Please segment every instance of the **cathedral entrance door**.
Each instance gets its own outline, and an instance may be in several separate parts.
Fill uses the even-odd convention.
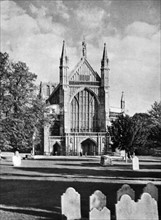
[[[81,143],[82,153],[84,155],[97,155],[98,153],[98,148],[95,142],[90,139],[87,139]]]
[[[53,146],[53,155],[60,155],[60,145],[56,142]]]

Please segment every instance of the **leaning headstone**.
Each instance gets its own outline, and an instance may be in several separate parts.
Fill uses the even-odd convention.
[[[158,200],[158,188],[151,182],[149,182],[146,186],[145,188],[144,186],[143,192],[145,193],[149,193],[153,199],[154,198],[157,202]]]
[[[135,192],[128,184],[124,184],[117,192],[117,201],[119,201],[124,194],[126,194],[130,196],[132,200],[135,200]]]
[[[90,215],[90,220],[110,220],[110,210],[106,208],[106,196],[100,191],[98,190],[94,192],[90,197],[90,210],[89,217]]]
[[[70,187],[69,188],[68,187],[66,191],[61,197],[61,207],[62,215],[66,216],[67,220],[72,220],[81,219],[81,213],[80,209],[81,211],[80,202],[80,194],[77,192],[76,192],[74,188]]]
[[[139,160],[137,156],[134,156],[132,160],[132,164],[133,170],[139,170]]]
[[[20,156],[18,151],[16,151],[12,158],[13,166],[16,167],[22,166],[21,165],[21,160],[22,160],[21,156]]]
[[[95,208],[91,210],[93,211],[90,211],[89,216],[89,220],[110,220],[111,219],[110,214],[110,210],[105,207],[101,210],[99,210]]]
[[[136,204],[131,198],[129,195],[124,195],[120,198],[122,199],[116,203],[118,204],[115,204],[116,212],[116,219],[119,220],[135,220],[136,218],[135,219],[136,211]]]
[[[153,199],[149,193],[144,193],[141,195],[141,199],[136,203],[137,207],[136,205],[137,212],[136,213],[136,218],[139,220],[159,220],[158,211],[157,203],[154,198]]]

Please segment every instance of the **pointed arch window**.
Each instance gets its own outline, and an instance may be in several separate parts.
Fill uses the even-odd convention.
[[[98,105],[96,99],[92,93],[85,89],[77,94],[73,99],[71,103],[71,132],[91,132],[98,131]]]

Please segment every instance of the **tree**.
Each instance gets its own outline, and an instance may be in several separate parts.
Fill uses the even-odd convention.
[[[149,114],[154,125],[156,125],[161,126],[161,102],[157,103],[159,102],[154,102],[154,104],[152,106],[151,111],[150,109]]]
[[[147,142],[147,141],[149,134],[145,128],[145,124],[147,123],[148,119],[148,115],[146,114],[137,114],[132,117],[131,117],[127,115],[120,115],[116,120],[112,122],[112,125],[110,129],[110,133],[111,139],[113,143],[113,149],[115,149],[117,148],[121,150],[125,150],[125,151],[129,156],[133,154],[137,148],[141,145],[145,145]],[[144,117],[144,121],[143,119]],[[145,119],[146,117],[146,121]]]
[[[112,122],[112,125],[109,130],[110,132],[111,140],[113,144],[113,150],[117,148],[121,150],[125,150],[127,153],[131,153],[131,151],[133,151],[131,144],[130,146],[130,141],[129,139],[131,135],[130,132],[132,124],[132,122],[131,118],[127,115],[120,115],[116,120]]]
[[[0,53],[0,96],[1,94],[0,103],[0,147],[4,149],[19,149],[17,150],[31,149],[33,144],[33,134],[37,128],[37,142],[41,142],[41,140],[38,134],[39,134],[45,122],[45,118],[44,114],[45,110],[45,105],[43,101],[37,97],[35,81],[37,76],[29,71],[29,69],[25,63],[21,62],[14,62],[10,61],[7,53]]]
[[[150,138],[152,142],[154,148],[159,148],[157,147],[161,148],[161,102],[155,102],[152,106],[151,111],[150,109],[149,113],[151,120],[151,125],[152,123],[151,129],[151,133]]]
[[[151,119],[149,115],[150,114],[144,113],[136,113],[132,118],[133,122],[135,123],[138,128],[139,126],[139,131],[137,135],[137,141],[135,143],[135,148],[139,154],[148,154],[150,153],[151,143],[150,137],[151,131]]]

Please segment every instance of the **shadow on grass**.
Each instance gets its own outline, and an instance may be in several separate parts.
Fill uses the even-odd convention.
[[[80,162],[83,161],[88,161],[95,160],[98,158],[94,157],[87,157],[77,158],[79,157],[73,158],[68,157],[66,158],[60,158],[62,157],[58,158],[59,157],[53,158],[54,157],[50,158],[43,158],[37,159],[39,158],[33,160],[35,161],[71,161],[75,162],[76,161]],[[30,159],[32,160],[34,159]]]
[[[44,218],[45,216],[45,219],[54,219],[61,220],[61,216],[60,213],[58,213],[54,211],[51,212],[53,213],[49,212],[51,213],[47,212],[38,210],[38,211],[30,209],[27,210],[25,207],[25,209],[21,208],[17,208],[19,207],[12,209],[14,208],[5,207],[1,207],[0,210],[7,212],[17,213],[22,214],[28,215],[30,216],[29,219],[31,219],[31,217],[30,215],[37,217],[42,217]]]
[[[86,176],[94,176],[99,177],[97,176],[114,177],[145,177],[156,178],[160,178],[160,172],[154,172],[156,171],[150,172],[141,171],[141,168],[139,171],[135,171],[131,170],[131,168],[125,170],[125,169],[124,165],[122,168],[119,164],[119,166],[115,166],[103,167],[105,168],[100,170],[92,169],[72,169],[71,167],[67,168],[56,168],[50,167],[52,168],[40,167],[22,167],[16,168],[14,169],[30,172],[36,172],[44,174],[61,174],[62,176],[65,175],[78,175],[80,174]],[[147,167],[146,165],[146,169],[150,169]],[[154,167],[156,168],[156,164]]]
[[[81,167],[81,166],[86,167],[97,167],[95,168],[100,167],[98,168],[102,167],[99,162],[97,164],[96,162],[94,163],[90,162],[92,163],[82,163],[78,164],[72,163],[74,164],[70,163],[57,163],[56,165],[68,166]],[[126,163],[128,164],[124,163],[122,164],[118,164],[120,165],[115,164],[111,166],[112,165],[106,166],[109,167],[115,167],[117,169],[118,166],[119,170],[122,169],[126,169],[124,168],[131,170],[132,170],[132,164]],[[141,169],[161,169],[161,163],[157,163],[159,164],[154,164],[142,165],[141,163],[140,168]]]
[[[61,195],[65,192],[68,187],[74,187],[77,192],[81,194],[81,212],[83,218],[89,218],[89,196],[92,195],[95,190],[100,190],[106,195],[107,199],[107,206],[110,210],[114,220],[115,212],[115,207],[117,190],[122,186],[122,184],[114,183],[102,183],[68,182],[56,181],[58,182],[50,181],[45,181],[23,180],[3,180],[2,178],[1,182],[0,199],[0,203],[4,205],[22,207],[29,207],[37,209],[41,209],[51,211],[54,213],[48,213],[40,212],[39,215],[43,216],[50,219],[51,218],[57,220],[61,219]],[[135,191],[135,198],[136,202],[139,198],[145,185],[132,184],[131,186]],[[26,214],[35,215],[39,214],[37,212],[22,210],[16,210],[16,212],[22,212]],[[158,206],[160,215],[161,215],[161,203],[159,198]],[[160,196],[161,190],[161,186],[158,186],[158,191]]]
[[[152,163],[161,163],[161,159],[153,160],[155,159],[149,160],[143,159],[139,159],[139,162],[143,162],[147,163],[151,162]]]
[[[92,167],[101,167],[100,163],[99,162],[97,163],[81,163],[77,164],[73,163],[58,163],[55,165],[68,166],[81,167],[81,166]]]

